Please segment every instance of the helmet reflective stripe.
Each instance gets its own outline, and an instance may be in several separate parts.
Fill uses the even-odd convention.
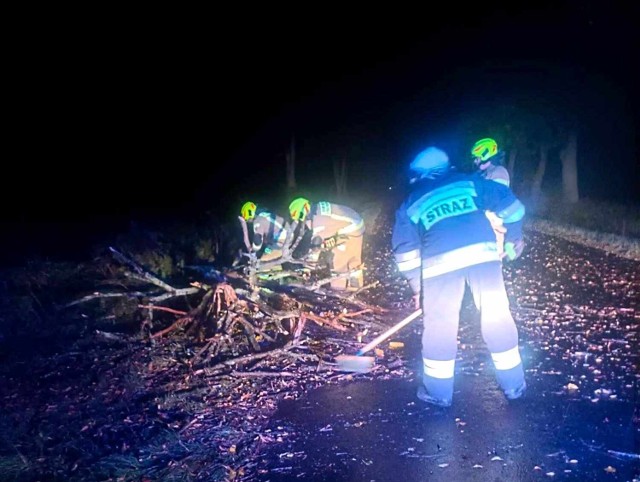
[[[252,202],[245,202],[241,208],[241,215],[244,219],[248,221],[253,219],[255,217],[256,211],[256,204]]]
[[[307,215],[311,209],[310,202],[305,198],[296,198],[290,203],[289,207],[289,211],[291,216],[293,220],[300,221],[304,221]]]
[[[471,151],[472,156],[475,158],[481,159],[483,162],[488,160],[495,155],[498,151],[498,146],[495,140],[491,138],[484,138],[477,141],[472,148]]]

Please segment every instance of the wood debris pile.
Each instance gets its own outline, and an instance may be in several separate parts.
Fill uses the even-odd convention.
[[[352,354],[393,322],[387,310],[363,301],[360,293],[328,293],[317,287],[280,284],[278,280],[262,279],[257,287],[244,274],[218,273],[201,280],[185,278],[180,288],[160,278],[118,250],[111,248],[111,263],[99,270],[105,277],[81,295],[57,303],[57,319],[89,328],[55,353],[7,365],[0,375],[4,385],[0,393],[6,413],[2,428],[11,437],[11,445],[0,447],[0,468],[16,480],[44,478],[75,480],[160,480],[168,477],[207,480],[245,480],[255,471],[256,455],[269,443],[280,443],[288,434],[265,431],[265,426],[280,400],[298,397],[308,389],[354,377],[349,373],[339,372],[333,358],[340,354]],[[380,362],[367,377],[407,376],[402,362],[394,352],[376,354]],[[361,291],[377,290],[376,284]]]

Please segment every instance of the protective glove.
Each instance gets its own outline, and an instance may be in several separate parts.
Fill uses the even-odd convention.
[[[502,256],[507,258],[509,261],[513,261],[518,258],[519,258],[522,253],[525,246],[524,240],[520,239],[515,240],[506,242],[504,246],[504,252]]]

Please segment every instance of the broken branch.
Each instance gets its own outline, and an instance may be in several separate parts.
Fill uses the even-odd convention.
[[[187,315],[187,312],[166,307],[151,305],[145,305],[139,304],[138,307],[140,308],[152,310],[162,311],[178,315]]]

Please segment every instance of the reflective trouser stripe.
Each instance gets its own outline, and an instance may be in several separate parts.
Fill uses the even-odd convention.
[[[506,351],[498,353],[493,353],[491,354],[496,370],[509,370],[521,364],[521,359],[519,351],[518,346]]]
[[[440,379],[444,379],[453,378],[454,374],[455,359],[453,360],[435,360],[423,358],[424,370],[424,374],[427,376]]]

